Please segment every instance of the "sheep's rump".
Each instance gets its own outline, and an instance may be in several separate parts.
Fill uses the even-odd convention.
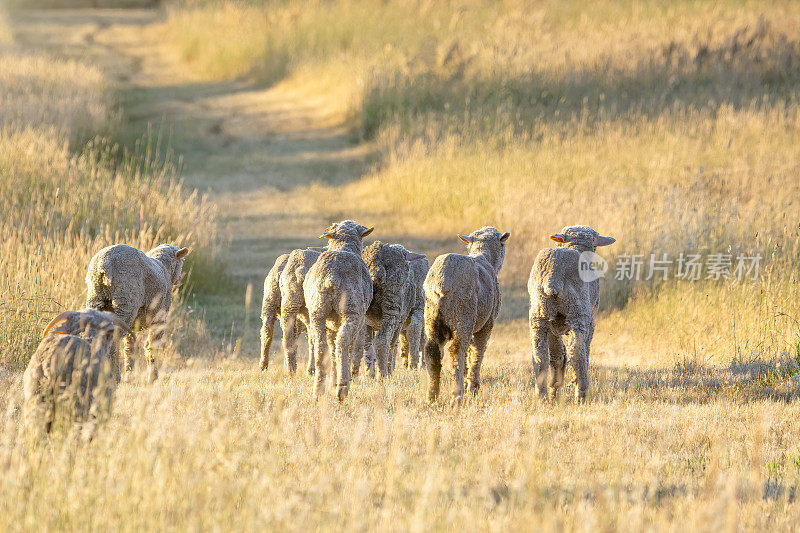
[[[528,287],[530,294],[539,293],[545,296],[556,296],[563,292],[566,278],[578,278],[579,254],[576,250],[564,247],[542,249],[537,255],[529,279]]]
[[[124,286],[131,297],[144,295],[144,270],[150,270],[146,255],[139,250],[128,245],[120,244],[103,248],[91,259],[86,276],[87,290],[87,307],[105,311],[113,311],[113,301],[118,286]]]
[[[68,421],[84,420],[89,414],[93,405],[102,400],[102,405],[95,406],[106,409],[110,408],[111,398],[115,384],[105,353],[94,353],[90,341],[71,335],[53,335],[43,339],[33,356],[23,376],[24,410],[24,420],[29,427],[41,426],[48,432],[58,413]]]

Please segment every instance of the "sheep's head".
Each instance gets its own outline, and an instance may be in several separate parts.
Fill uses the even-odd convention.
[[[463,242],[467,244],[470,256],[477,256],[482,255],[486,257],[499,274],[504,259],[506,243],[510,235],[509,231],[504,233],[493,227],[487,226],[473,232],[468,236],[458,235]]]
[[[407,262],[425,257],[426,256],[409,251],[399,244],[390,245],[376,241],[364,249],[362,256],[374,284],[395,283],[403,283],[411,270]]]
[[[182,248],[178,246],[170,244],[163,244],[147,252],[147,255],[162,262],[165,266],[169,274],[172,285],[178,285],[182,277],[182,269],[184,261],[190,250],[187,248]]]
[[[611,237],[602,236],[589,226],[581,225],[563,227],[561,232],[550,236],[551,239],[559,243],[559,246],[568,247],[578,250],[579,252],[590,251],[594,252],[598,246],[605,246],[614,243],[615,239]]]
[[[89,308],[83,310],[73,311],[65,311],[56,316],[45,328],[43,335],[45,337],[50,334],[72,335],[85,337],[90,339],[100,337],[111,338],[118,335],[123,335],[134,339],[136,334],[118,317],[114,314]]]
[[[362,239],[370,234],[374,229],[363,226],[352,220],[344,220],[330,225],[322,234],[319,238],[323,239],[328,239],[328,250],[346,250],[355,252],[361,255],[363,248]]]

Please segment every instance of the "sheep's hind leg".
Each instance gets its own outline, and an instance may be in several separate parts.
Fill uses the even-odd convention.
[[[454,378],[454,384],[451,399],[451,404],[456,405],[462,401],[464,393],[464,380],[466,365],[466,357],[469,346],[468,341],[472,335],[466,334],[464,330],[455,335],[451,344],[450,349],[451,357],[453,362]]]
[[[428,338],[424,348],[424,357],[428,372],[428,390],[427,395],[430,402],[435,401],[439,394],[442,362],[442,345],[432,338]]]
[[[352,377],[356,377],[360,371],[361,361],[363,357],[367,334],[365,325],[364,327],[363,325],[357,337],[356,343],[354,344],[351,367],[352,369],[351,373]]]
[[[281,325],[283,332],[282,342],[284,354],[284,361],[288,372],[291,376],[295,373],[297,365],[296,359],[297,353],[297,347],[299,335],[297,313],[291,309],[282,309],[281,314]]]
[[[482,362],[488,342],[490,336],[493,328],[493,323],[488,323],[480,330],[473,335],[473,341],[469,348],[469,354],[468,383],[468,392],[476,395],[480,387],[480,373]]]
[[[148,366],[148,375],[147,382],[150,384],[154,383],[158,377],[158,370],[156,364],[155,352],[157,348],[161,348],[164,331],[166,324],[164,323],[159,323],[152,326],[145,344],[145,353]]]
[[[301,314],[301,323],[303,326],[306,333],[308,348],[308,360],[306,368],[307,375],[313,376],[315,373],[315,360],[311,338],[311,329],[309,323],[308,318],[303,318]]]
[[[582,332],[573,330],[568,337],[567,348],[567,353],[575,371],[577,384],[575,395],[577,400],[582,403],[585,401],[588,390],[589,383],[588,372],[588,363],[585,348],[586,335]]]
[[[357,337],[362,333],[362,324],[358,317],[350,316],[345,316],[342,324],[338,331],[336,340],[337,362],[337,376],[338,380],[337,387],[337,396],[339,401],[343,401],[348,395],[351,376],[351,361],[355,350],[359,344]]]
[[[128,335],[123,338],[119,346],[119,351],[121,351],[121,359],[117,354],[117,347],[112,347],[110,356],[118,368],[121,364],[120,379],[129,380],[133,367],[133,362],[132,357],[136,342],[135,337]],[[113,301],[112,313],[118,317],[123,322],[133,329],[137,318],[137,310],[131,308],[131,305],[123,300],[118,298]]]
[[[269,363],[269,354],[273,338],[274,331],[274,327],[277,317],[277,309],[268,309],[267,314],[262,318],[261,339],[261,346],[260,369],[263,370],[267,370]]]
[[[533,350],[533,363],[535,378],[535,385],[538,391],[540,398],[546,398],[547,394],[547,377],[548,367],[550,360],[547,326],[538,320],[531,318],[530,323],[530,333]]]
[[[330,351],[331,349],[327,341],[326,321],[324,315],[320,314],[319,316],[312,315],[310,318],[309,339],[313,346],[313,351],[315,359],[316,379],[314,394],[318,397],[322,395],[325,389],[326,369],[327,361],[331,355]]]
[[[406,367],[416,369],[419,365],[420,356],[419,358],[420,342],[422,337],[423,319],[420,313],[416,313],[411,316],[408,324],[401,337],[401,344],[402,354],[405,361]]]
[[[564,374],[566,363],[566,350],[560,336],[554,333],[548,332],[548,341],[550,353],[550,366],[552,373],[550,384],[550,399],[554,401],[558,398],[558,394],[564,380]]]

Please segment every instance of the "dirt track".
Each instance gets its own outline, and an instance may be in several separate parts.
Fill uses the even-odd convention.
[[[286,201],[293,188],[313,182],[337,184],[356,179],[364,172],[370,157],[370,146],[352,144],[345,127],[323,107],[322,103],[280,86],[264,89],[244,81],[206,82],[195,79],[163,43],[159,11],[142,9],[89,9],[85,10],[48,10],[21,12],[14,18],[19,43],[100,66],[117,85],[126,123],[120,140],[130,147],[149,130],[165,129],[171,146],[184,160],[184,179],[188,185],[209,192],[219,208],[223,233],[231,238],[230,273],[244,283],[261,283],[266,263],[290,246],[308,245],[308,238],[329,222],[317,219],[311,211],[293,212]]]

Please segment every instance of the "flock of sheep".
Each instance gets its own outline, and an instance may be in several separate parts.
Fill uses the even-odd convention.
[[[487,226],[460,238],[469,248],[466,255],[452,253],[438,256],[430,267],[426,256],[406,250],[402,245],[375,242],[365,248],[362,240],[374,230],[349,220],[330,225],[320,237],[327,240],[327,247],[298,249],[279,257],[265,278],[262,317],[260,368],[267,370],[275,321],[280,318],[283,334],[282,344],[288,372],[295,373],[298,338],[303,329],[308,335],[310,355],[306,372],[316,375],[315,395],[324,393],[328,359],[331,363],[331,383],[341,401],[348,395],[351,377],[359,372],[362,356],[371,375],[388,377],[395,367],[398,350],[403,366],[428,368],[428,401],[434,401],[439,393],[443,351],[448,343],[454,371],[453,403],[463,399],[465,377],[468,391],[478,393],[482,360],[502,302],[498,277],[509,234]],[[104,248],[91,259],[86,278],[88,291],[86,309],[61,313],[49,323],[23,377],[25,425],[31,430],[49,432],[58,412],[65,410],[71,419],[82,424],[90,436],[100,412],[107,412],[117,382],[130,370],[136,330],[148,332],[145,348],[149,382],[157,378],[154,351],[161,342],[174,287],[179,284],[188,249],[166,244],[145,252],[123,244]],[[581,254],[615,242],[587,226],[570,226],[550,237],[560,245],[544,249],[537,255],[529,279],[531,337],[537,390],[546,397],[548,365],[552,371],[549,396],[555,399],[562,384],[568,358],[575,368],[577,400],[584,401],[588,388],[588,360],[599,296],[599,280],[585,281],[580,277]],[[122,371],[117,363],[122,352]]]

